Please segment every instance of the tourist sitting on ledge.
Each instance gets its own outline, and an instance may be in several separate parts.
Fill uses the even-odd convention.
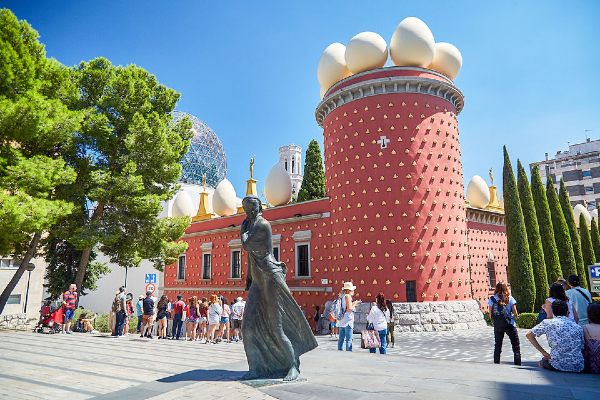
[[[575,321],[568,319],[569,309],[567,302],[560,300],[555,300],[552,304],[552,311],[554,318],[544,320],[530,330],[526,336],[532,344],[543,356],[542,360],[539,362],[539,366],[551,370],[569,372],[581,372],[584,368],[584,360],[582,351],[584,347],[584,341],[583,330]],[[550,354],[548,354],[535,338],[544,334],[547,337],[550,348]]]

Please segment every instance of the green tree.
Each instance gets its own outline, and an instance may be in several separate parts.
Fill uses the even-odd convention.
[[[535,310],[539,309],[544,303],[549,285],[548,286],[547,274],[542,243],[531,189],[523,166],[518,159],[517,172],[518,170],[518,189],[521,207],[524,219],[527,234],[535,285]]]
[[[600,233],[598,229],[598,225],[595,218],[593,218],[591,224],[591,230],[590,235],[591,233],[592,246],[595,256],[594,260],[597,262],[600,260]]]
[[[579,217],[579,233],[581,240],[581,245],[583,261],[585,268],[582,275],[580,275],[582,287],[589,287],[588,283],[587,274],[585,273],[587,266],[591,265],[595,263],[595,255],[589,229],[583,213]]]
[[[19,21],[9,10],[1,9],[0,14],[0,223],[2,227],[0,234],[0,254],[11,254],[21,261],[18,268],[0,296],[0,312],[25,271],[32,258],[36,256],[42,236],[58,221],[73,212],[73,204],[56,197],[56,193],[62,185],[75,181],[76,172],[62,160],[62,153],[73,146],[75,134],[80,126],[82,114],[69,108],[77,95],[69,70],[54,60],[46,58],[44,46],[38,41],[38,33],[24,21]]]
[[[581,246],[581,241],[574,217],[573,210],[565,184],[563,179],[560,180],[559,200],[569,231],[576,263],[576,274],[580,276],[582,285],[583,287],[587,286],[587,278],[585,272],[584,261]]]
[[[517,299],[519,306],[520,312],[533,312],[536,301],[536,291],[526,228],[517,185],[508,153],[505,145],[504,148],[503,185],[506,227],[508,247],[508,276],[511,287],[512,295]]]
[[[92,250],[96,246],[113,261],[123,266],[137,266],[142,258],[158,259],[164,254],[151,253],[149,249],[174,250],[182,246],[175,243],[165,244],[166,238],[156,234],[165,231],[158,216],[161,210],[160,202],[171,198],[177,190],[177,182],[181,174],[180,161],[187,151],[192,134],[190,121],[186,117],[174,124],[171,114],[179,98],[179,94],[158,82],[155,76],[135,65],[115,66],[102,57],[80,64],[76,72],[76,80],[79,90],[78,106],[85,114],[79,138],[77,152],[71,156],[81,175],[81,191],[91,209],[85,222],[69,239],[74,246],[82,251],[75,280],[78,288],[82,285]],[[185,229],[182,224],[174,223],[179,235],[171,235],[180,237]],[[159,242],[148,243],[152,239]]]
[[[554,235],[553,224],[545,188],[542,182],[538,167],[534,166],[532,173],[531,189],[535,207],[541,241],[543,247],[545,264],[547,276],[547,282],[553,283],[563,276],[562,274],[559,257]]]
[[[315,199],[323,198],[326,194],[325,185],[325,178],[322,155],[317,141],[313,139],[309,144],[306,153],[303,179],[297,200],[299,202]]]
[[[563,277],[567,277],[572,274],[576,274],[577,270],[571,237],[569,231],[560,203],[558,196],[550,176],[548,177],[546,187],[546,193],[550,210],[554,232],[555,241],[559,256],[561,267]]]

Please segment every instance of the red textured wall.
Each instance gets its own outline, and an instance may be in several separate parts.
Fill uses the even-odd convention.
[[[406,301],[404,282],[411,280],[417,281],[417,301],[452,300],[470,298],[467,265],[466,230],[462,168],[460,158],[458,126],[454,106],[446,100],[425,94],[395,93],[366,97],[346,103],[333,111],[324,119],[325,161],[328,194],[332,200],[332,244],[334,251],[333,266],[358,283],[359,296],[371,298],[380,290],[397,301]],[[377,142],[381,135],[391,140],[383,150]],[[365,74],[358,78],[364,82]],[[344,83],[352,85],[352,79]]]

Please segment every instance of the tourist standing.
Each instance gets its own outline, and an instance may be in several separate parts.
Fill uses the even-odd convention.
[[[393,305],[390,299],[386,299],[386,317],[388,321],[386,341],[388,347],[394,348],[395,346],[395,339],[394,335],[395,327],[395,319]]]
[[[586,370],[593,373],[600,374],[600,303],[593,303],[588,305],[587,312],[588,323],[583,327],[584,331],[585,345],[585,354]]]
[[[231,308],[232,313],[231,317],[233,325],[233,338],[236,342],[241,339],[241,331],[243,320],[243,314],[245,306],[245,303],[242,297],[237,297],[236,301]]]
[[[143,314],[143,302],[144,296],[140,295],[137,302],[136,303],[136,315],[138,320],[137,321],[137,332],[135,333],[141,333]]]
[[[496,286],[494,294],[488,301],[489,311],[494,327],[495,344],[494,347],[494,363],[499,365],[502,348],[503,339],[505,334],[509,337],[512,347],[515,365],[521,365],[521,361],[520,344],[516,327],[516,320],[518,316],[516,301],[510,294],[507,284],[499,281]]]
[[[583,328],[572,320],[568,318],[569,308],[567,301],[557,299],[551,303],[552,311],[554,317],[550,319],[546,319],[531,329],[526,336],[532,344],[543,356],[538,365],[543,368],[551,370],[570,372],[581,372],[584,368],[584,360],[583,356],[584,342]],[[548,354],[535,338],[544,334],[546,334],[550,348],[550,354]]]
[[[206,339],[208,319],[208,302],[207,298],[203,297],[200,302],[199,307],[199,316],[198,333],[198,337],[201,343],[206,343]]]
[[[318,325],[320,318],[320,307],[321,306],[317,305],[315,307],[315,312],[313,318],[314,323],[314,327],[313,331],[316,335],[318,332]]]
[[[193,296],[188,299],[188,310],[187,321],[186,319],[187,324],[188,340],[193,342],[196,338],[196,331],[199,319],[199,312],[198,301],[197,296]]]
[[[225,297],[221,297],[222,311],[220,319],[219,334],[219,340],[225,340],[226,337],[226,342],[230,343],[230,331],[229,327],[230,317],[230,307]],[[227,336],[225,336],[225,331],[227,332]]]
[[[216,343],[215,336],[215,330],[219,327],[221,315],[223,310],[217,296],[213,294],[210,298],[210,302],[208,308],[208,322],[207,343]]]
[[[131,319],[135,312],[132,300],[133,297],[131,293],[128,293],[126,297],[126,319],[125,321],[123,333],[125,336],[129,335],[129,327],[131,320]]]
[[[158,339],[166,339],[167,324],[168,310],[169,301],[167,295],[162,295],[158,303],[157,308],[157,319],[158,323],[157,332]]]
[[[63,333],[71,334],[70,329],[76,306],[78,297],[77,288],[75,284],[71,284],[68,290],[63,293],[63,301],[62,305],[64,313],[64,317],[63,321],[62,328]]]
[[[569,312],[567,317],[577,323],[578,321],[578,317],[577,310],[573,308],[573,304],[567,296],[563,284],[560,282],[556,282],[550,286],[549,291],[549,298],[545,299],[544,310],[546,311],[547,319],[553,318],[553,314],[551,304],[556,300],[560,300],[565,302],[568,306]]]
[[[152,339],[152,331],[154,311],[154,301],[152,297],[152,292],[146,291],[146,296],[143,301],[142,307],[143,309],[143,323],[141,332],[140,337],[146,337]]]
[[[380,345],[379,350],[380,354],[386,354],[386,347],[387,343],[386,341],[388,322],[389,324],[389,311],[386,304],[384,295],[381,291],[376,297],[376,302],[372,306],[367,318],[368,323],[372,324],[374,330],[378,332],[380,341]],[[370,353],[376,353],[376,348],[369,348]]]
[[[338,349],[341,352],[345,341],[345,347],[346,351],[352,351],[352,337],[354,325],[354,315],[355,307],[360,304],[360,300],[353,300],[352,297],[356,288],[352,282],[344,282],[341,295],[340,294],[339,307],[334,304],[334,309],[341,308],[340,314],[343,314],[338,323],[339,330]]]
[[[177,297],[177,301],[173,305],[173,326],[172,339],[179,340],[181,333],[183,322],[183,312],[186,304],[182,301],[183,297],[180,293]]]
[[[121,286],[113,301],[112,310],[115,315],[115,327],[112,336],[118,337],[123,335],[124,327],[125,322],[127,317],[127,307],[126,300],[125,287]]]
[[[576,275],[570,275],[567,280],[569,288],[566,292],[566,296],[569,298],[578,317],[578,324],[583,327],[588,323],[588,318],[587,311],[588,305],[592,303],[592,297],[590,293],[587,289],[580,287],[580,277]]]

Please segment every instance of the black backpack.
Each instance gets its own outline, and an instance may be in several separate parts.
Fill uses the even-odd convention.
[[[493,322],[493,326],[497,328],[505,328],[510,325],[512,325],[512,317],[508,308],[508,306],[503,306],[499,304],[495,297],[491,297],[492,304],[492,313],[491,318]]]

